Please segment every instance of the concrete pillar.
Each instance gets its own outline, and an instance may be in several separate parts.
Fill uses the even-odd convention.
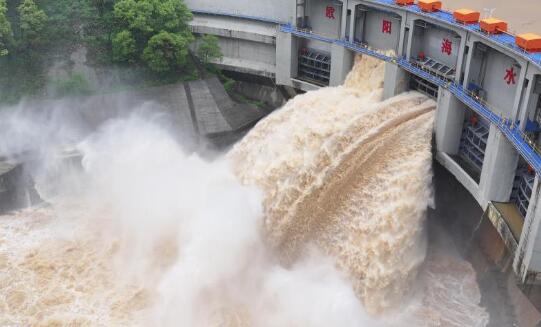
[[[459,36],[461,36],[461,40],[459,48],[455,77],[455,81],[456,83],[460,83],[460,78],[461,76],[463,63],[464,59],[464,55],[466,43],[466,39],[467,33],[463,33]]]
[[[411,25],[409,31],[408,41],[406,55],[406,59],[409,61],[411,57],[411,51],[413,40],[413,35],[415,27],[415,20],[412,20]]]
[[[443,88],[439,88],[438,103],[435,120],[435,130],[437,150],[446,153],[450,155],[454,155],[458,153],[462,131],[464,123],[465,107],[451,92]]]
[[[353,52],[347,49],[340,45],[333,43],[331,47],[331,66],[330,79],[329,86],[338,86],[343,84],[347,75],[353,66],[354,57]]]
[[[464,77],[463,86],[466,90],[467,89],[470,72],[471,63],[473,55],[473,53],[475,49],[475,42],[470,42],[468,46],[469,46],[469,51],[467,56],[465,70],[464,68],[465,73]]]
[[[346,35],[347,21],[347,0],[342,0],[342,11],[340,25],[340,31],[339,38],[341,39],[345,39]]]
[[[508,202],[510,197],[518,163],[518,154],[512,145],[495,125],[491,125],[481,174],[480,185],[480,191],[483,201],[482,205],[484,209],[489,201]]]
[[[541,251],[541,241],[537,244],[536,240],[541,234],[540,228],[541,214],[541,208],[540,203],[541,199],[540,194],[540,187],[539,178],[537,175],[532,190],[532,195],[520,238],[513,264],[513,268],[516,274],[524,281],[534,253],[535,248],[537,253]]]
[[[353,43],[354,41],[354,37],[356,26],[356,16],[357,12],[356,7],[355,5],[351,10],[351,20],[349,28],[349,42]]]
[[[405,46],[407,46],[404,43],[406,36],[405,38],[406,29],[407,13],[405,13],[405,14],[401,16],[401,21],[400,32],[398,48],[396,55],[399,57],[401,57]]]
[[[410,88],[408,84],[409,80],[409,75],[407,71],[392,63],[386,62],[385,66],[384,83],[383,98],[384,100],[390,98],[406,91]]]
[[[516,121],[519,119],[519,109],[524,90],[524,86],[526,74],[528,66],[527,62],[523,63],[521,63],[521,67],[520,74],[518,81],[517,88],[513,105],[511,117],[512,118]]]
[[[530,75],[528,85],[525,91],[522,95],[521,103],[518,115],[518,119],[520,122],[520,130],[524,131],[526,126],[527,121],[529,117],[530,110],[535,110],[535,103],[532,102],[533,91],[536,81],[535,75]]]
[[[291,78],[296,77],[298,73],[298,50],[297,39],[290,34],[278,31],[276,39],[276,72],[275,74],[276,84],[281,85],[293,86],[292,83]]]

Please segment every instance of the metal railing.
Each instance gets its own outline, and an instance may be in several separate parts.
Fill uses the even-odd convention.
[[[452,93],[462,102],[481,116],[499,128],[525,160],[533,167],[537,174],[541,176],[541,149],[526,135],[520,129],[517,122],[510,118],[503,116],[499,110],[472,92],[463,88],[463,86],[441,76],[430,70],[415,63],[410,62],[404,57],[397,57],[385,51],[374,49],[367,45],[359,43],[353,43],[343,39],[338,39],[321,35],[314,33],[310,30],[300,29],[288,24],[281,26],[281,31],[302,37],[317,40],[328,43],[338,44],[356,52],[369,55],[384,61],[396,64],[403,68],[409,72],[427,80],[438,86],[448,90]]]
[[[505,34],[512,38],[512,42],[505,40],[505,38],[497,34],[495,35],[483,32],[479,27],[479,23],[473,24],[463,24],[455,21],[451,10],[443,8],[441,10],[434,12],[423,12],[416,4],[408,6],[400,6],[396,4],[394,0],[371,0],[371,2],[401,9],[402,10],[410,12],[433,19],[439,20],[447,24],[475,33],[484,38],[490,41],[505,47],[508,50],[520,56],[533,63],[541,69],[541,55],[528,52],[517,46],[514,41],[516,34],[510,30]]]
[[[498,127],[524,159],[533,167],[537,174],[541,177],[541,151],[534,141],[522,132],[514,120],[501,116],[501,111],[491,105],[469,90],[465,90],[462,86],[450,80],[446,79],[423,67],[409,62],[403,57],[398,57],[384,51],[373,48],[365,44],[338,38],[334,36],[326,36],[320,33],[315,33],[309,29],[300,29],[290,24],[267,18],[247,15],[236,13],[200,11],[194,9],[193,13],[228,16],[277,24],[280,31],[306,38],[343,46],[358,53],[366,54],[384,61],[396,64],[403,68],[407,71],[427,80],[438,86],[448,90],[455,95],[458,99],[477,113]],[[400,8],[420,15],[439,19],[446,22],[477,33],[483,36],[473,25],[467,25],[459,24],[442,15],[448,15],[452,13],[446,12],[424,13],[415,5]],[[530,54],[516,47],[511,48],[507,45],[509,49],[523,56],[541,67],[541,59],[536,62]],[[375,2],[397,7],[393,0],[372,0]],[[491,37],[491,41],[506,45]]]

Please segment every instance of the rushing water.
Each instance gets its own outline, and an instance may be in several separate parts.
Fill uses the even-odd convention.
[[[106,326],[123,325],[196,326],[486,326],[488,315],[479,305],[480,294],[472,267],[449,250],[450,243],[429,248],[427,255],[425,228],[426,209],[432,204],[431,141],[435,103],[419,93],[408,93],[381,102],[384,64],[369,58],[357,61],[344,86],[325,88],[299,96],[258,124],[225,158],[209,162],[187,153],[154,121],[137,117],[111,122],[78,146],[84,156],[82,173],[62,177],[62,192],[49,195],[41,188],[51,205],[0,217],[0,326]],[[43,175],[39,180],[45,185],[52,181]]]

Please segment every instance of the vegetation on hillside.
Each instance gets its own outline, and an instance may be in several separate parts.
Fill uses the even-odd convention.
[[[86,56],[85,66],[104,72],[121,72],[127,79],[119,82],[135,87],[142,84],[151,85],[198,78],[197,70],[190,55],[190,45],[205,64],[222,57],[216,37],[204,36],[197,42],[189,27],[192,14],[182,0],[0,0],[0,102],[13,102],[24,96],[37,97],[61,96],[75,94],[87,94],[93,91],[91,82],[85,72],[76,70],[72,56],[79,49],[84,48]]]

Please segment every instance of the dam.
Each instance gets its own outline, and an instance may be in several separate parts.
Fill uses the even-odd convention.
[[[384,99],[408,90],[417,90],[437,100],[438,104],[435,124],[436,158],[473,196],[491,218],[514,259],[514,269],[524,283],[534,279],[541,267],[536,258],[541,246],[538,241],[538,175],[541,170],[538,147],[541,74],[541,56],[536,50],[521,45],[521,37],[508,34],[506,29],[500,31],[493,25],[508,26],[501,20],[480,20],[479,13],[441,11],[441,2],[421,1],[417,5],[407,1],[326,1],[312,0],[284,1],[263,4],[238,2],[223,4],[210,1],[186,1],[195,14],[192,24],[193,32],[218,35],[225,56],[219,63],[224,69],[274,78],[276,84],[307,91],[328,85],[334,86],[342,84],[353,63],[354,54],[370,55],[386,62],[384,89]]]
[[[234,103],[217,79],[207,79],[125,94],[66,100],[50,104],[51,108],[65,107],[57,115],[62,123],[84,122],[83,126],[52,125],[42,131],[26,114],[5,120],[4,131],[24,129],[36,144],[41,160],[21,154],[21,165],[0,158],[0,239],[0,326],[33,326],[313,326],[392,327],[413,326],[534,326],[541,321],[538,280],[541,269],[540,197],[541,153],[538,149],[541,115],[541,35],[509,33],[506,22],[468,9],[449,11],[437,0],[307,0],[245,1],[185,0],[194,17],[189,23],[194,36],[217,35],[223,57],[214,61],[228,76],[265,81],[290,101],[270,114],[254,105]],[[77,144],[61,154],[49,152],[49,133],[54,144]],[[20,104],[25,114],[43,105]],[[0,142],[19,149],[18,137]],[[46,123],[57,122],[46,115]]]

